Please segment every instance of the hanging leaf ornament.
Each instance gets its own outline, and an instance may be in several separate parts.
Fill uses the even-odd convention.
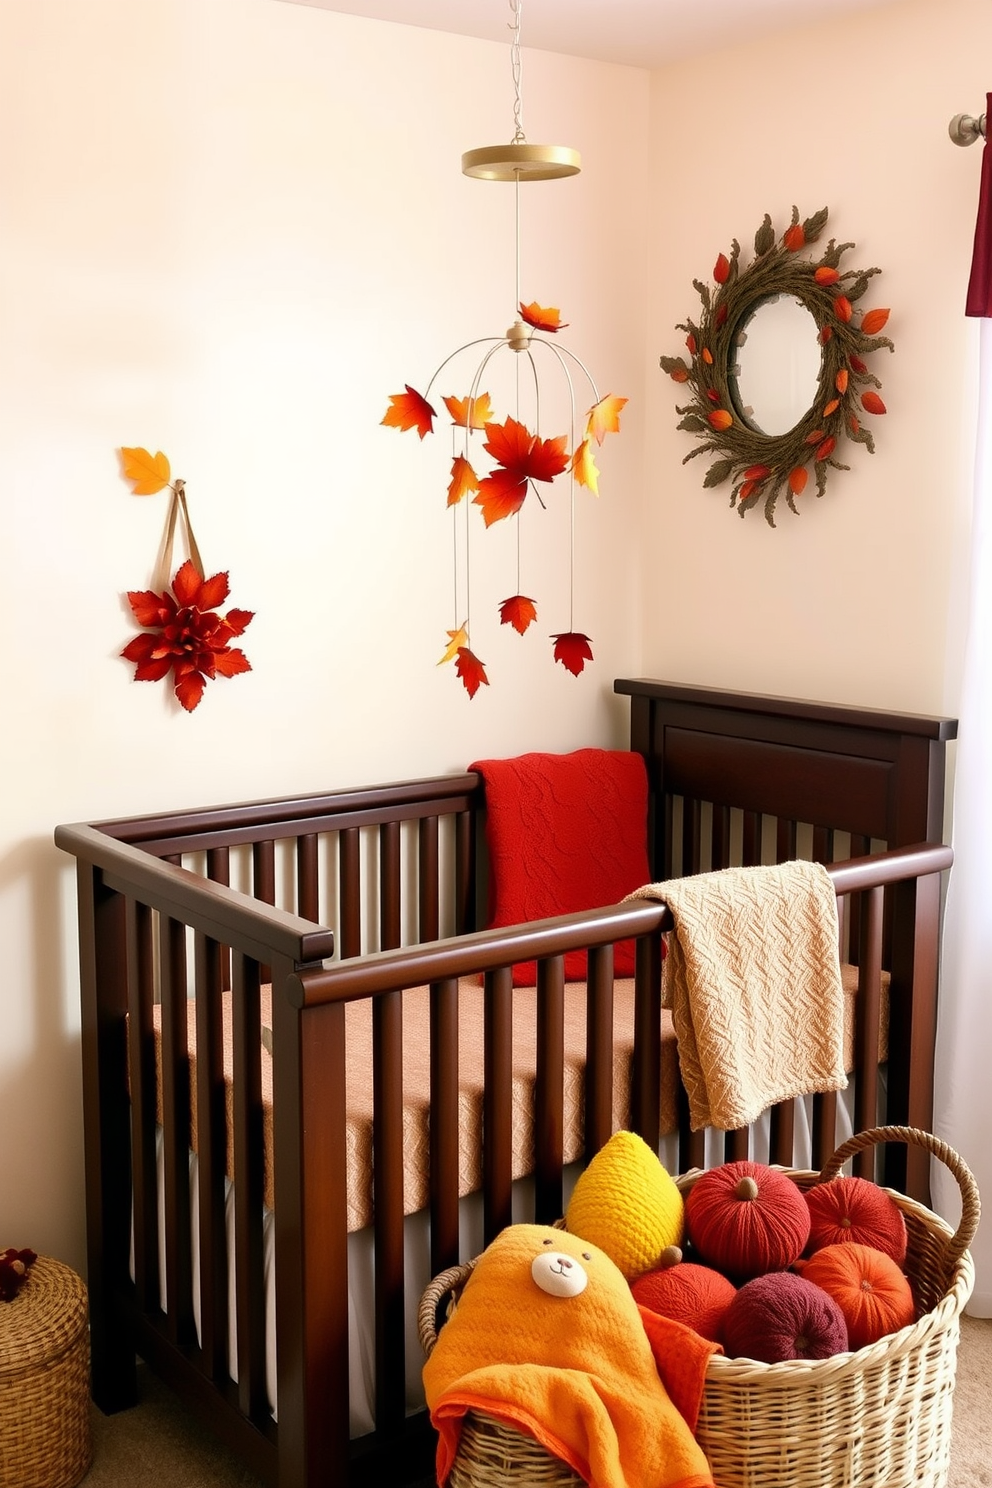
[[[777,501],[782,496],[792,512],[799,515],[798,501],[813,478],[817,497],[824,495],[828,469],[849,469],[837,457],[844,437],[874,453],[873,435],[861,426],[857,410],[877,415],[885,413],[877,379],[864,359],[879,349],[894,350],[892,341],[879,334],[889,321],[889,308],[861,309],[860,304],[878,270],[840,269],[842,257],[854,244],[829,241],[817,258],[803,252],[822,238],[828,214],[825,208],[803,221],[794,206],[791,223],[778,240],[767,213],[754,238],[754,260],[742,268],[740,245],[734,240],[729,254],[719,252],[714,269],[715,288],[694,280],[702,308],[699,320],[682,323],[688,357],[662,355],[661,369],[690,392],[690,402],[677,407],[680,428],[699,440],[682,463],[702,454],[715,455],[702,482],[706,489],[730,482],[730,503],[741,515],[761,504],[767,523],[774,528]],[[781,434],[764,434],[743,402],[737,380],[739,352],[746,339],[748,322],[765,301],[781,296],[795,298],[813,317],[821,350],[816,394],[809,408],[792,428]]]
[[[568,528],[569,607],[574,608],[574,513],[577,492],[599,496],[600,471],[595,454],[608,435],[618,433],[626,398],[611,394],[601,397],[584,366],[559,343],[548,340],[566,327],[559,308],[518,300],[519,317],[503,337],[485,338],[488,347],[465,395],[447,394],[442,399],[450,418],[453,445],[446,504],[465,529],[462,541],[455,527],[455,628],[447,631],[448,641],[441,662],[455,661],[455,672],[471,699],[489,681],[486,670],[470,647],[469,574],[472,541],[471,513],[478,509],[484,530],[519,517],[525,507],[550,508],[559,482],[567,484],[571,505]],[[382,424],[402,432],[416,431],[421,439],[435,431],[436,411],[430,400],[436,380],[453,357],[446,358],[422,394],[407,383],[403,392],[392,394]],[[496,352],[505,349],[521,353],[530,365],[525,378],[518,378],[515,411],[500,419],[494,411],[490,391],[482,389],[482,372]],[[565,375],[570,413],[570,430],[548,436],[538,426],[537,410],[546,405],[537,392],[539,356],[548,355],[554,367]],[[498,604],[499,620],[523,637],[537,617],[537,602],[523,593],[522,563],[518,528],[515,593]],[[567,629],[554,637],[554,658],[576,677],[593,658],[590,638],[575,629],[571,613]],[[573,373],[577,370],[587,379],[593,396],[583,421],[576,421]],[[533,376],[535,412],[533,419],[521,407],[521,383],[529,385]]]
[[[128,592],[128,601],[140,631],[119,654],[135,666],[134,681],[158,681],[171,676],[176,697],[185,711],[192,712],[201,701],[207,681],[219,677],[232,677],[252,670],[244,651],[230,643],[243,634],[255,612],[232,608],[222,615],[218,609],[229,595],[229,575],[225,570],[206,578],[188,515],[184,481],[171,478],[170,462],[160,451],[154,456],[144,449],[123,447],[121,451],[124,476],[132,482],[134,494],[153,495],[167,487],[172,491],[157,588]],[[190,555],[168,583],[175,527],[181,517]]]

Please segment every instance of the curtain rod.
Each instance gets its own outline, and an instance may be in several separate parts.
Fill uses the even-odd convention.
[[[963,146],[971,145],[979,136],[986,137],[987,117],[984,113],[977,118],[968,114],[962,113],[955,116],[950,122],[948,129],[950,137],[954,143]]]

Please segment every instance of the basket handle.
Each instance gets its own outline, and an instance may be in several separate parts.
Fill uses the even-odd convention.
[[[981,1208],[978,1187],[973,1174],[962,1158],[949,1146],[931,1134],[920,1129],[901,1126],[879,1126],[855,1134],[840,1146],[826,1162],[816,1182],[828,1181],[837,1175],[849,1158],[868,1147],[887,1142],[900,1142],[924,1148],[945,1164],[958,1184],[961,1193],[962,1211],[958,1228],[948,1243],[950,1259],[955,1263],[968,1248],[977,1230]]]
[[[429,1283],[421,1297],[418,1309],[418,1329],[420,1341],[425,1358],[429,1357],[437,1341],[437,1309],[444,1295],[449,1292],[454,1293],[464,1285],[477,1261],[473,1259],[442,1271]]]

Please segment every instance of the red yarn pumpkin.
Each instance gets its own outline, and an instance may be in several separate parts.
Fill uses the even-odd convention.
[[[830,1295],[803,1277],[790,1272],[776,1272],[754,1278],[741,1287],[726,1312],[723,1323],[723,1341],[726,1354],[731,1358],[745,1357],[769,1364],[788,1360],[825,1358],[848,1349],[848,1332],[841,1308]]]
[[[799,1265],[802,1278],[815,1284],[836,1301],[846,1320],[851,1349],[859,1349],[913,1322],[917,1314],[909,1281],[889,1255],[877,1249],[856,1243],[841,1243],[825,1247]]]
[[[785,1270],[801,1256],[809,1235],[810,1214],[799,1186],[787,1174],[748,1160],[727,1163],[701,1174],[688,1193],[684,1207],[687,1233],[702,1259],[732,1277],[745,1279],[773,1271]]]
[[[644,1307],[662,1316],[684,1324],[712,1342],[722,1342],[722,1319],[737,1293],[733,1283],[720,1272],[693,1262],[680,1262],[645,1274],[634,1282],[631,1289],[635,1300]]]
[[[810,1237],[806,1248],[808,1255],[831,1244],[854,1243],[871,1246],[886,1253],[901,1267],[905,1261],[907,1249],[907,1231],[904,1215],[891,1196],[879,1185],[861,1177],[841,1175],[804,1192],[811,1219]]]

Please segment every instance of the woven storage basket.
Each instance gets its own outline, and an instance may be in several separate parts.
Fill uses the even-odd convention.
[[[74,1488],[86,1474],[91,1460],[89,1380],[89,1344],[86,1291],[82,1280],[67,1266],[48,1257],[38,1257],[13,1301],[0,1303],[0,1488]]]
[[[969,1249],[981,1208],[974,1178],[958,1154],[930,1134],[909,1127],[879,1127],[860,1133],[839,1147],[820,1172],[786,1169],[803,1190],[834,1177],[854,1154],[887,1141],[923,1147],[947,1166],[960,1187],[963,1211],[957,1232],[922,1205],[886,1188],[904,1215],[909,1239],[905,1266],[919,1310],[918,1321],[864,1348],[825,1359],[770,1364],[715,1355],[708,1363],[696,1434],[720,1488],[944,1488],[948,1476],[952,1399],[961,1314],[975,1282]],[[533,1439],[499,1422],[468,1413],[450,1482],[453,1488],[517,1488],[532,1484],[571,1488],[582,1483],[565,1463],[548,1455]],[[439,1275],[424,1292],[420,1307],[420,1336],[426,1355],[434,1348],[439,1307],[454,1303],[474,1264],[470,1262]],[[700,1175],[698,1169],[675,1180],[685,1195]]]

